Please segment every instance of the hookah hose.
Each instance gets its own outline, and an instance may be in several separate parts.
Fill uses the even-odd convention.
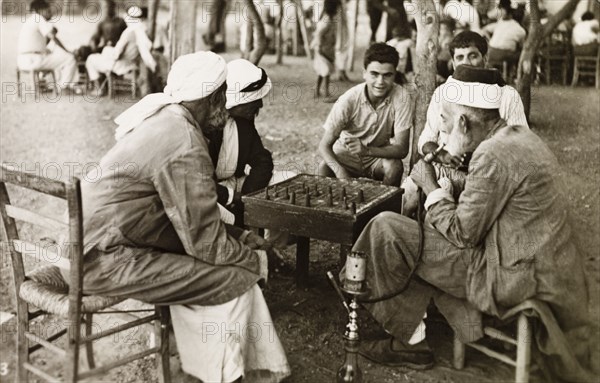
[[[418,198],[417,219],[419,232],[418,251],[416,260],[414,265],[410,271],[403,285],[398,290],[382,295],[384,296],[367,299],[362,299],[359,297],[359,303],[376,303],[396,297],[405,291],[409,284],[420,262],[423,253],[424,243],[424,235],[423,216],[422,212],[424,199],[424,194],[422,189],[418,187]]]
[[[419,187],[417,191],[418,195],[418,199],[417,218],[419,233],[418,251],[414,266],[410,271],[405,283],[397,290],[377,298],[365,299],[359,299],[361,303],[376,303],[382,301],[387,300],[399,295],[405,291],[409,284],[420,262],[423,253],[424,243],[424,227],[422,210],[424,203],[424,194],[422,189]],[[423,159],[423,161],[429,164],[433,162],[439,153],[444,149],[444,145],[442,144],[434,151],[426,154]]]

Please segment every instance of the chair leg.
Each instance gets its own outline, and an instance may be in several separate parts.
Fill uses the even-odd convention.
[[[578,65],[578,61],[576,57],[574,65],[574,72],[572,81],[571,86],[574,87],[578,84],[579,72]]]
[[[28,382],[28,371],[25,369],[24,364],[29,362],[29,343],[28,339],[25,335],[25,332],[29,330],[28,305],[20,299],[17,299],[17,335],[16,339],[17,355],[17,366],[15,378],[15,382]]]
[[[108,88],[108,95],[110,100],[112,100],[114,97],[114,86],[112,73],[108,73],[107,75],[106,73]]]
[[[22,90],[21,88],[20,71],[21,70],[17,69],[16,78],[17,76],[17,87],[18,97],[21,98]]]
[[[529,379],[529,375],[531,355],[532,333],[530,324],[527,318],[524,314],[520,314],[518,320],[517,349],[516,369],[515,380],[516,383],[528,383]]]
[[[58,84],[57,84],[55,75],[54,71],[50,71],[52,72],[49,72],[51,77],[52,77],[52,82],[51,87],[52,85],[52,97],[57,97],[59,93]]]
[[[41,93],[39,77],[39,72],[34,70],[30,73],[32,73],[34,92],[34,94],[37,101]]]
[[[464,368],[465,362],[465,349],[466,347],[464,343],[458,338],[458,334],[454,333],[454,339],[453,362],[453,367],[459,370]]]
[[[132,99],[134,99],[136,98],[137,84],[137,76],[135,71],[134,70],[133,77],[131,84],[131,93]]]
[[[93,346],[93,342],[86,342],[86,356],[88,364],[89,369],[95,368],[95,364]],[[85,332],[86,336],[92,335],[93,313],[85,313]]]
[[[169,334],[170,313],[168,306],[156,306],[155,310],[157,311],[161,319],[154,321],[155,331],[156,338],[160,340],[160,353],[157,359],[158,378],[160,383],[171,383],[170,370]]]

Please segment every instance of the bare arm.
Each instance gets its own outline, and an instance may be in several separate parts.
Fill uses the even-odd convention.
[[[337,160],[332,148],[335,142],[339,138],[339,134],[335,134],[329,130],[325,130],[325,133],[319,144],[319,152],[323,159],[335,174],[339,178],[349,178],[350,176],[348,172],[342,166]]]
[[[56,45],[65,51],[71,53],[69,50],[67,50],[60,40],[58,38],[56,35],[57,33],[57,29],[55,28],[53,28],[51,32],[48,35],[49,38],[54,41]]]
[[[367,155],[374,156],[372,157],[387,158],[402,159],[406,157],[408,153],[409,149],[410,130],[406,130],[401,132],[400,132],[398,137],[396,137],[396,143],[389,145],[381,147],[367,147]]]

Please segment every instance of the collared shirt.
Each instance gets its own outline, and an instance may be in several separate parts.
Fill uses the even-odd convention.
[[[490,31],[493,33],[488,46],[498,49],[512,51],[516,51],[518,46],[522,46],[526,36],[526,31],[520,24],[513,19],[507,20],[500,20],[495,23],[485,27],[485,29]]]
[[[418,144],[419,152],[422,154],[423,145],[428,142],[435,142],[439,145],[446,144],[447,134],[440,130],[441,122],[440,116],[441,110],[441,103],[449,83],[447,82],[438,87],[435,91],[430,102],[427,113],[427,120],[424,128],[419,138]],[[522,101],[516,89],[507,85],[502,87],[501,102],[499,110],[500,116],[503,119],[510,125],[516,125],[528,127],[527,119],[526,118]],[[448,80],[452,79],[451,75]]]
[[[412,127],[412,106],[409,92],[403,87],[395,84],[389,94],[375,110],[366,96],[367,85],[363,83],[355,86],[342,95],[334,105],[324,125],[324,129],[339,137],[338,141],[344,143],[345,138],[351,137],[360,139],[363,145],[373,147],[380,147],[389,145],[392,138]]]
[[[598,31],[599,25],[599,21],[596,19],[578,22],[573,28],[572,35],[572,45],[583,45],[588,44],[599,41],[599,35]]]
[[[18,43],[18,54],[33,53],[44,53],[47,49],[47,36],[51,33],[53,26],[42,16],[36,13],[32,13],[27,16],[20,33]]]

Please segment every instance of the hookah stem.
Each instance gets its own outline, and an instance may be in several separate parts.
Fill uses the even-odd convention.
[[[348,313],[350,313],[351,310],[346,301],[346,299],[338,285],[331,271],[328,271],[327,274],[328,278],[334,289],[337,293],[341,301]]]
[[[390,299],[399,295],[405,291],[409,284],[420,262],[423,253],[424,241],[424,236],[423,217],[422,213],[424,197],[423,189],[419,188],[417,189],[419,203],[418,204],[417,219],[419,231],[419,235],[418,252],[416,261],[414,266],[411,270],[404,284],[397,290],[379,297],[368,299],[360,299],[360,303],[375,303],[386,300]]]

